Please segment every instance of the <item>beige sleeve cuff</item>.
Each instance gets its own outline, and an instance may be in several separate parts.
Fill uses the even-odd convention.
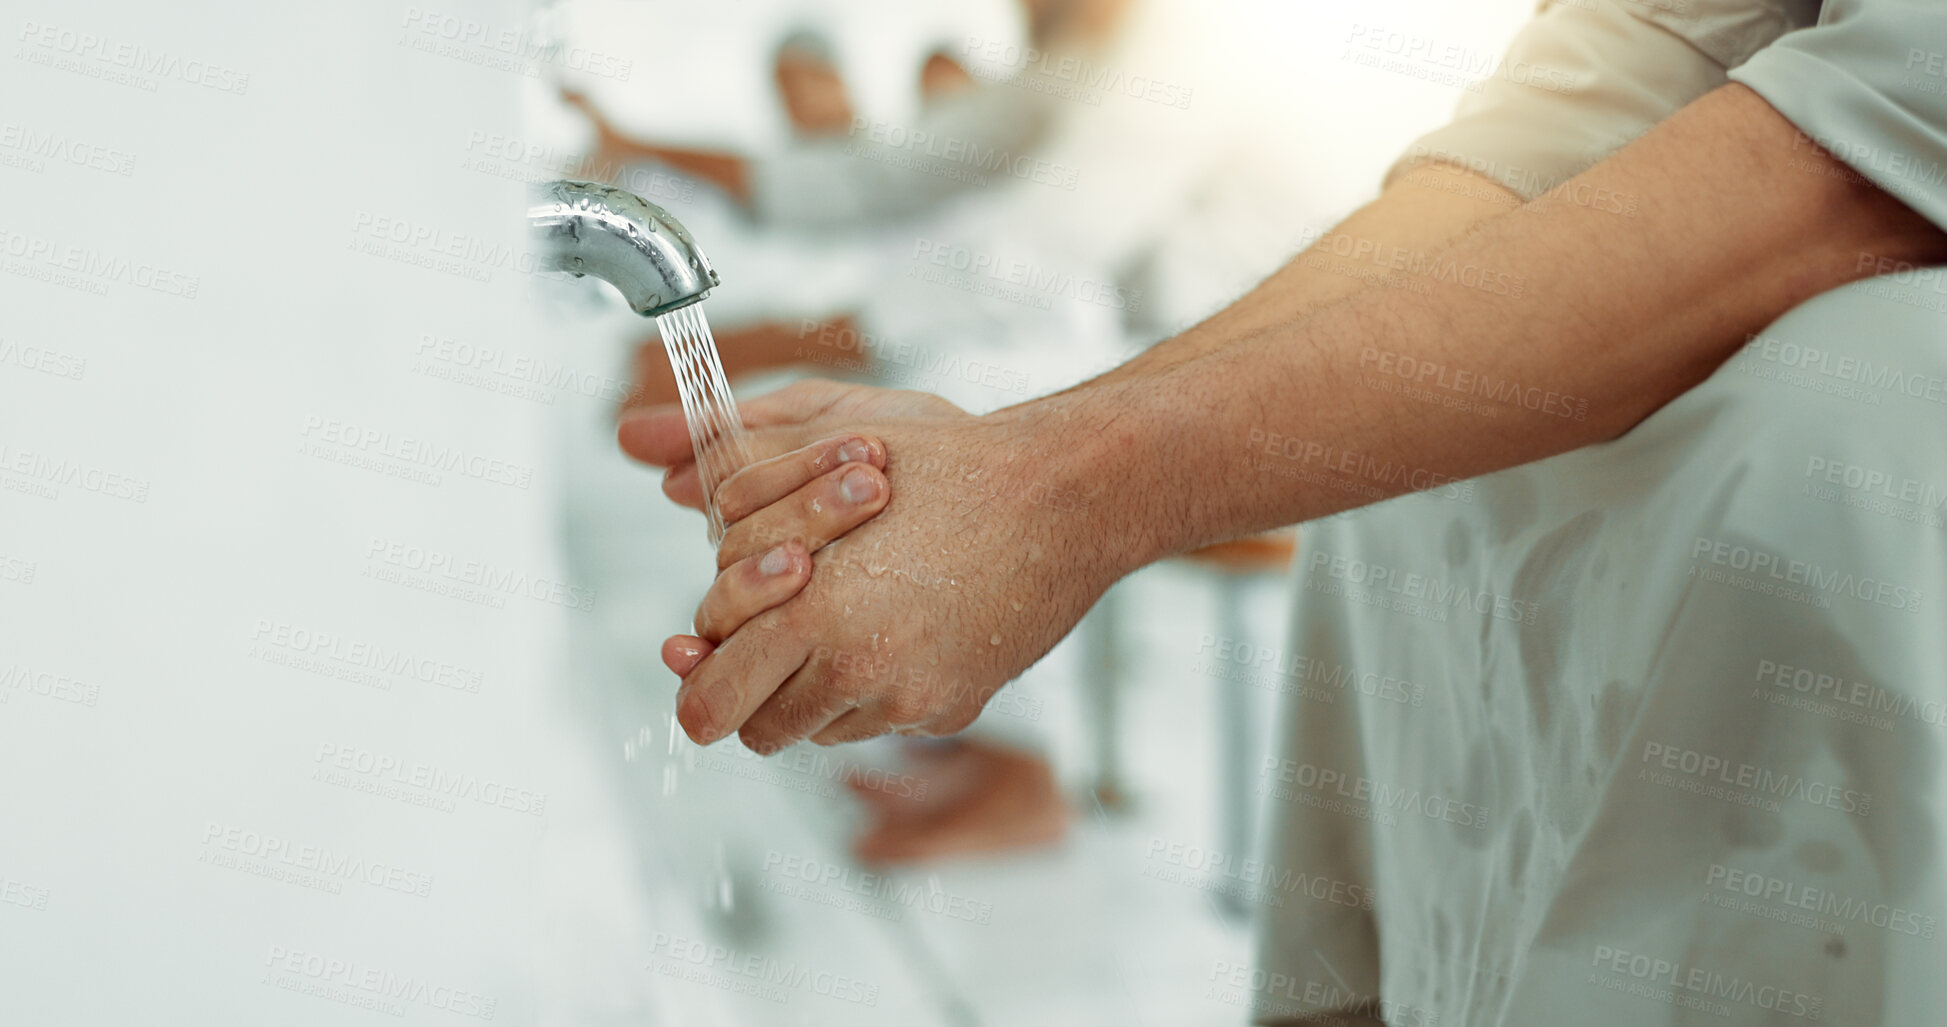
[[[1552,4],[1523,29],[1494,73],[1469,88],[1451,123],[1418,139],[1387,173],[1387,182],[1423,162],[1461,164],[1530,200],[1598,162],[1696,98],[1728,81],[1724,66],[1677,35],[1633,15],[1611,0],[1587,0],[1588,6]]]

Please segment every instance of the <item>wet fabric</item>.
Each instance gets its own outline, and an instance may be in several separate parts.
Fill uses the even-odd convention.
[[[1939,444],[1947,387],[1947,287],[1936,269],[1911,269],[1830,292],[1784,315],[1703,383],[1614,442],[1307,525],[1298,561],[1293,638],[1276,660],[1290,681],[1279,752],[1258,769],[1269,817],[1265,879],[1312,882],[1263,917],[1255,1016],[1264,1024],[1350,1008],[1398,1025],[1938,1023],[1947,998],[1939,934],[1947,907],[1941,792],[1947,751],[1947,533],[1947,448]],[[1818,26],[1783,35],[1793,13],[1776,5],[1690,4],[1691,21],[1653,20],[1640,11],[1557,9],[1539,24],[1612,34],[1599,46],[1528,32],[1514,52],[1580,54],[1601,72],[1578,99],[1598,121],[1579,157],[1515,128],[1427,137],[1497,167],[1546,168],[1528,183],[1556,181],[1710,87],[1727,63],[1749,55],[1743,79],[1813,136],[1859,140],[1857,170],[1889,186],[1908,185],[1930,217],[1943,193],[1918,172],[1889,173],[1875,153],[1932,154],[1947,118],[1936,100],[1892,85],[1921,39],[1946,39],[1920,4],[1829,4]],[[1642,53],[1691,56],[1659,86],[1610,43],[1663,34]],[[1787,80],[1805,61],[1820,61],[1828,77]]]

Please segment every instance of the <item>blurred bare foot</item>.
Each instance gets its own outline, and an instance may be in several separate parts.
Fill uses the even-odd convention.
[[[1288,566],[1296,547],[1296,531],[1289,529],[1277,529],[1267,532],[1205,547],[1186,554],[1186,558],[1194,562],[1217,566],[1221,569],[1237,573],[1282,570]]]
[[[874,787],[854,778],[847,784],[872,812],[872,822],[853,847],[861,861],[881,864],[912,863],[961,856],[1037,848],[1057,841],[1064,833],[1070,815],[1047,762],[1037,755],[974,738],[941,743],[921,743],[908,746],[907,778],[926,782],[922,795],[919,788]]]

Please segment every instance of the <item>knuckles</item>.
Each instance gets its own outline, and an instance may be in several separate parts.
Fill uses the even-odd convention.
[[[774,719],[777,734],[784,738],[795,740],[801,739],[823,726],[832,711],[830,704],[821,701],[782,701]]]
[[[916,689],[896,689],[881,697],[878,704],[885,719],[892,725],[905,726],[918,724],[929,719],[935,712],[931,698]]]

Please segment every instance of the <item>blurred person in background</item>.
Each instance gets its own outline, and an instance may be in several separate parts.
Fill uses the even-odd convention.
[[[1301,556],[1293,650],[1304,659],[1425,686],[1425,707],[1362,694],[1342,704],[1288,703],[1282,754],[1265,761],[1260,783],[1276,814],[1267,864],[1368,890],[1377,903],[1296,902],[1264,918],[1261,972],[1239,979],[1259,1023],[1299,1023],[1327,1014],[1372,1024],[1929,1022],[1947,996],[1926,939],[1947,901],[1940,742],[1923,713],[1947,700],[1932,601],[1947,584],[1934,518],[1864,516],[1806,483],[1837,464],[1913,482],[1947,482],[1947,453],[1888,441],[1939,432],[1925,389],[1869,398],[1764,372],[1782,354],[1838,381],[1873,366],[1904,380],[1947,380],[1933,267],[1947,257],[1947,91],[1923,73],[1947,47],[1947,13],[1891,0],[1782,4],[1729,0],[1663,5],[1601,1],[1548,5],[1454,122],[1409,149],[1380,198],[1227,311],[1079,389],[978,418],[884,390],[808,382],[747,404],[765,461],[725,486],[740,515],[725,546],[733,562],[704,602],[720,640],[672,639],[682,722],[700,744],[737,732],[754,750],[963,729],[998,689],[1069,630],[1107,585],[1142,564],[1214,540],[1401,497],[1318,525]],[[795,504],[821,482],[797,446],[851,433],[885,446],[891,503],[849,535]],[[1830,718],[1766,699],[1781,665],[1876,688],[1902,719]],[[1731,876],[1885,911],[1869,931],[1808,931],[1751,908]],[[698,502],[679,415],[655,408],[623,422],[623,448],[672,472],[671,495]],[[961,587],[945,596],[868,569],[946,553]],[[916,685],[854,671],[863,653],[896,667],[921,656],[943,670]],[[802,539],[784,570],[759,574],[760,537]],[[1085,516],[1032,501],[1052,488],[1075,497]]]
[[[1078,61],[1149,70],[1220,48],[1205,12],[1135,0],[1006,0],[965,19],[928,17],[932,7],[851,5],[822,23],[799,10],[717,30],[777,40],[768,71],[786,129],[778,144],[744,149],[658,139],[641,108],[655,102],[598,79],[568,80],[562,95],[592,126],[597,167],[643,162],[693,177],[725,202],[731,215],[705,230],[715,260],[772,294],[739,313],[712,306],[725,371],[732,381],[791,368],[855,373],[854,378],[941,393],[968,410],[988,410],[1073,383],[1209,309],[1275,262],[1278,235],[1265,230],[1258,245],[1217,248],[1206,239],[1213,216],[1186,217],[1195,205],[1228,204],[1228,220],[1266,223],[1263,182],[1235,174],[1246,126],[1206,73],[1202,105],[1190,87],[1173,85],[1150,101],[1077,99],[1073,84],[1021,69]],[[908,747],[902,758],[936,786],[917,798],[855,788],[873,815],[856,848],[870,861],[905,861],[1039,844],[1060,836],[1069,814],[1039,736],[989,728],[984,737]],[[935,267],[963,257],[1023,265],[1090,290],[1086,300],[966,289],[928,277]],[[676,401],[675,383],[660,341],[653,334],[637,343],[630,409]],[[590,5],[569,19],[586,32],[626,32],[623,13]],[[1149,260],[1160,251],[1195,254],[1196,273],[1154,274]],[[748,68],[728,58],[697,69],[705,76],[747,75]],[[855,43],[876,36],[902,39],[905,50]],[[1283,220],[1297,219],[1304,205],[1280,195]],[[912,99],[875,94],[888,81]],[[976,34],[947,27],[989,25]]]

